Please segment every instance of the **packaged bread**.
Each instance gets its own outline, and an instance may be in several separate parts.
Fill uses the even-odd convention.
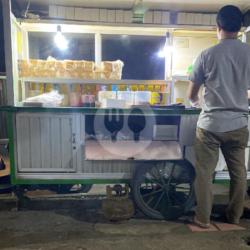
[[[95,65],[96,64],[92,61],[88,61],[83,60],[79,61],[74,61],[75,67],[77,69],[81,69],[81,70],[90,72],[94,71]]]
[[[55,68],[56,70],[60,70],[64,68],[64,66],[63,61],[55,61]]]
[[[29,62],[26,60],[18,60],[18,65],[19,77],[28,77],[29,75]]]
[[[95,63],[92,61],[83,61],[84,67],[84,71],[89,71],[93,72],[95,67]]]
[[[53,68],[46,70],[46,74],[45,72],[46,77],[52,78],[56,77],[56,72],[55,68]]]
[[[47,61],[43,60],[39,60],[37,63],[37,67],[40,69],[45,69],[47,65]]]
[[[55,74],[57,78],[64,78],[65,76],[65,70],[63,69],[56,69]]]
[[[108,71],[104,72],[102,72],[101,75],[101,79],[108,80],[110,79],[112,72]]]
[[[40,77],[48,77],[47,70],[40,70],[39,73],[40,73]]]
[[[91,79],[89,80],[94,79],[95,79],[94,74],[94,72],[86,71],[85,73],[84,70],[81,74],[81,77],[79,78],[86,79]]]
[[[115,71],[122,71],[122,69],[124,65],[124,63],[120,60],[116,60],[118,61],[105,61],[101,62],[101,70],[104,71],[114,72]]]
[[[48,60],[50,61],[46,61],[45,64],[47,69],[55,68],[56,66],[56,61],[52,60]]]
[[[59,61],[54,58],[50,57],[46,60],[39,60],[35,59],[25,60],[18,60],[18,64],[19,74],[20,77],[45,77],[70,78],[95,79],[110,79],[111,75],[111,72],[119,72],[116,74],[121,74],[121,71],[123,64],[121,61],[109,62],[103,62],[102,66],[99,70],[95,71],[95,63],[92,61],[79,60],[77,61],[69,60]]]
[[[27,60],[18,60],[18,67],[20,70],[27,69],[28,69],[30,64],[29,63]]]
[[[37,66],[39,62],[39,60],[35,59],[30,59],[29,62],[32,68],[33,67],[37,67]]]
[[[74,61],[70,60],[64,60],[63,63],[65,69],[68,70],[74,70],[75,69],[75,65]]]
[[[108,79],[113,80],[121,80],[122,76],[122,72],[114,72],[110,73],[110,74]]]

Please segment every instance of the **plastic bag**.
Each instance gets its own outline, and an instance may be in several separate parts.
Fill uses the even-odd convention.
[[[63,100],[64,96],[64,95],[59,94],[57,90],[53,90],[53,91],[36,96],[28,98],[22,103],[25,105],[30,106],[34,105],[35,106],[41,106],[56,107],[60,106]]]

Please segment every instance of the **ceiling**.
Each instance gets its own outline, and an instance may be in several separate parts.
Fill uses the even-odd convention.
[[[238,6],[244,11],[250,9],[250,0],[173,0],[142,0],[142,2],[145,7],[151,9],[167,10],[186,11],[192,11],[199,12],[197,11],[208,12],[216,12],[221,6],[229,4],[233,4]],[[68,6],[90,7],[107,8],[112,8],[131,9],[136,2],[140,2],[141,0],[81,0],[31,0],[31,8],[44,7],[50,4],[54,4]],[[27,7],[28,0],[13,0],[18,4],[20,8],[25,9],[26,5]]]

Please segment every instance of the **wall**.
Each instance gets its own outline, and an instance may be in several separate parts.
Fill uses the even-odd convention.
[[[218,40],[215,32],[191,32],[184,31],[180,32],[176,32],[174,35],[173,42],[174,47],[173,50],[173,76],[187,76],[188,68],[194,63],[196,59],[202,51],[217,44]],[[181,80],[177,80],[174,84],[174,90],[172,98],[172,103],[182,103],[186,106],[191,106],[187,98],[187,91],[189,83],[186,79],[186,81]]]
[[[182,31],[184,32],[178,32],[174,33],[173,43],[174,47],[173,56],[173,75],[186,75],[188,67],[193,64],[195,60],[202,51],[217,44],[218,40],[215,32],[189,32]]]

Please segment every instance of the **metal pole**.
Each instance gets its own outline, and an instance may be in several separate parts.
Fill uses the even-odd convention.
[[[13,71],[12,50],[12,42],[11,21],[11,1],[9,0],[2,0],[3,17],[4,31],[4,35],[5,55],[5,60],[6,70],[7,82],[6,86],[7,96],[7,105],[14,105],[15,102],[14,97],[14,86]]]

